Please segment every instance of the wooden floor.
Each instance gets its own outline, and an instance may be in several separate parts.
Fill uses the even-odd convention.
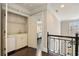
[[[8,56],[36,56],[37,50],[33,48],[28,47],[27,49],[27,47],[22,49],[21,49],[17,51],[15,51],[11,53],[8,54]],[[42,52],[42,56],[48,56],[48,54],[44,52]]]

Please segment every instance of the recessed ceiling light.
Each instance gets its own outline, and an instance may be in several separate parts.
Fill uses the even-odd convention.
[[[64,8],[64,5],[60,5],[61,8]]]

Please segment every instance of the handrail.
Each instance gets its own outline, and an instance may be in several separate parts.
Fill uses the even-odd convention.
[[[48,36],[60,37],[69,38],[76,38],[73,36],[66,36],[58,35],[54,35],[48,34]],[[79,38],[79,37],[78,36],[78,38]]]
[[[52,38],[50,39],[54,39],[63,40],[70,41],[72,40],[64,39],[56,38]]]

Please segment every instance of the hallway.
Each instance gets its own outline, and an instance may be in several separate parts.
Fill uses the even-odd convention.
[[[11,51],[13,51],[14,51],[13,53],[9,55],[12,56],[39,56],[46,55],[44,56],[48,55],[49,54],[50,56],[72,56],[74,54],[75,56],[75,46],[74,41],[75,43],[75,38],[69,38],[69,37],[70,36],[74,36],[76,32],[77,33],[78,33],[79,27],[79,20],[75,19],[72,21],[73,20],[69,20],[66,18],[72,19],[72,16],[70,16],[72,12],[73,13],[75,12],[74,8],[78,5],[73,4],[73,5],[71,4],[65,4],[64,3],[65,7],[64,6],[62,10],[61,8],[57,8],[62,5],[62,4],[47,4],[49,5],[45,4],[26,4],[22,3],[24,4],[8,4],[8,9],[12,9],[11,10],[15,11],[19,10],[20,13],[16,13],[11,11],[8,12],[8,28],[7,33],[8,31],[8,36],[7,41],[8,49],[7,53]],[[65,10],[66,6],[67,7],[67,9],[71,7],[72,6],[73,6],[74,5],[74,6],[71,12],[71,9],[68,10],[69,11]],[[49,32],[50,36],[48,39],[47,32]],[[25,46],[29,46],[26,48],[21,49],[19,48],[21,48]],[[50,35],[52,35],[57,35],[54,37]],[[62,37],[63,36],[68,36],[68,37]],[[53,13],[54,11],[56,14],[56,15]],[[48,52],[48,54],[46,53],[44,53],[45,52]],[[62,12],[63,11],[65,11],[65,13]],[[68,14],[65,14],[68,13],[69,13],[69,17]],[[58,19],[59,16],[60,19]],[[29,5],[34,5],[32,6]],[[21,7],[19,8],[16,7]],[[50,42],[47,41],[49,40]],[[19,50],[18,50],[16,49],[20,49]],[[40,51],[45,51],[42,52]],[[12,8],[13,6],[13,10]],[[57,15],[58,17],[56,17]],[[48,42],[49,44],[47,44]],[[49,47],[47,46],[49,45]],[[49,49],[49,53],[48,50]],[[41,8],[38,8],[39,7]],[[55,9],[56,8],[58,9]],[[72,15],[74,16],[73,14]],[[66,19],[68,20],[65,20]],[[31,47],[33,48],[30,48]],[[15,50],[17,51],[15,51],[14,50]]]

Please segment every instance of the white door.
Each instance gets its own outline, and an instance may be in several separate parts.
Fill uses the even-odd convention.
[[[37,23],[36,19],[32,16],[28,19],[28,46],[33,48],[37,48]]]

